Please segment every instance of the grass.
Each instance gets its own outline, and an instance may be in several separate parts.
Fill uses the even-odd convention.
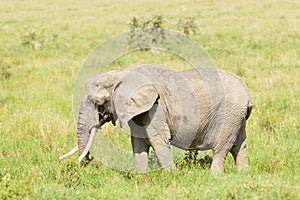
[[[300,122],[300,56],[300,4],[297,0],[284,1],[275,0],[259,1],[236,1],[232,0],[210,1],[139,1],[135,2],[111,1],[49,1],[37,2],[33,0],[23,1],[0,1],[0,168],[0,199],[163,199],[300,199],[300,157],[299,144]],[[128,29],[127,24],[132,16],[144,16],[153,13],[163,13],[165,28],[176,29],[179,18],[193,16],[199,28],[197,35],[189,36],[204,47],[220,69],[226,69],[240,75],[250,88],[254,101],[254,108],[247,127],[249,160],[251,168],[248,172],[236,173],[231,155],[227,158],[225,175],[212,176],[209,171],[187,162],[174,171],[157,171],[145,174],[135,174],[116,171],[103,166],[81,168],[76,161],[76,156],[62,162],[58,162],[58,156],[69,150],[77,143],[72,110],[72,91],[77,74],[84,59],[92,49],[105,40]],[[138,53],[122,57],[113,65],[122,69],[132,63],[138,61],[178,66],[182,61],[175,56],[166,54]],[[31,36],[31,43],[26,42]]]

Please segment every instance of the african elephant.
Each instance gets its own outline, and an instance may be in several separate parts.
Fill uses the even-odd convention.
[[[110,121],[115,125],[118,118],[121,127],[128,123],[131,133],[131,139],[135,165],[138,171],[147,171],[149,147],[152,147],[162,168],[174,168],[170,144],[182,149],[213,150],[212,172],[223,172],[225,160],[229,151],[233,156],[238,170],[248,168],[246,148],[246,121],[250,115],[252,108],[252,102],[248,89],[239,77],[229,72],[213,68],[195,68],[183,71],[177,71],[159,66],[139,64],[127,69],[101,74],[87,81],[79,113],[77,128],[79,155],[83,162],[91,161],[88,155],[91,141],[96,128]]]

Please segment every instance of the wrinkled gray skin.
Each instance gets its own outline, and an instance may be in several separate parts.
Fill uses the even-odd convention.
[[[149,146],[153,148],[158,159],[160,166],[164,168],[175,168],[169,144],[185,149],[192,149],[205,150],[212,149],[213,153],[212,172],[223,172],[225,159],[229,151],[233,155],[238,170],[247,169],[248,165],[246,149],[246,121],[250,115],[252,107],[251,98],[247,88],[240,78],[231,73],[213,68],[198,68],[180,72],[152,65],[136,65],[123,71],[115,71],[99,75],[87,81],[84,95],[81,104],[77,127],[79,155],[81,154],[87,143],[92,127],[99,126],[110,121],[115,125],[115,121],[119,119],[122,128],[127,122],[131,130],[132,145],[136,169],[140,171],[146,171],[148,166],[148,158]],[[85,163],[91,161],[88,154],[82,162]]]

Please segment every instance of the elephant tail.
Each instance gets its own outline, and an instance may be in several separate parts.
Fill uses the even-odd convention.
[[[251,100],[249,100],[247,107],[246,120],[249,118],[252,111],[253,104]]]

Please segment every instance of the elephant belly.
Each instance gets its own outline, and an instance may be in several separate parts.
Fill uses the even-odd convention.
[[[184,150],[207,150],[212,149],[214,139],[210,138],[202,137],[207,134],[199,133],[193,134],[187,133],[185,134],[179,134],[177,135],[170,141],[171,145]]]
[[[176,141],[170,141],[171,145],[172,145],[178,148],[185,150],[201,150],[203,151],[212,149],[212,145],[206,143],[200,144],[194,144],[190,146],[189,147],[184,144],[181,143]]]
[[[202,126],[200,125],[201,123],[197,125],[193,124],[188,124],[180,123],[182,124],[176,133],[172,135],[172,139],[170,142],[172,145],[185,150],[207,150],[212,149],[219,136],[222,131],[222,128],[224,124],[224,119],[222,115],[218,116],[218,115],[211,119],[206,123],[202,123]],[[200,121],[204,122],[202,121],[200,117]]]

